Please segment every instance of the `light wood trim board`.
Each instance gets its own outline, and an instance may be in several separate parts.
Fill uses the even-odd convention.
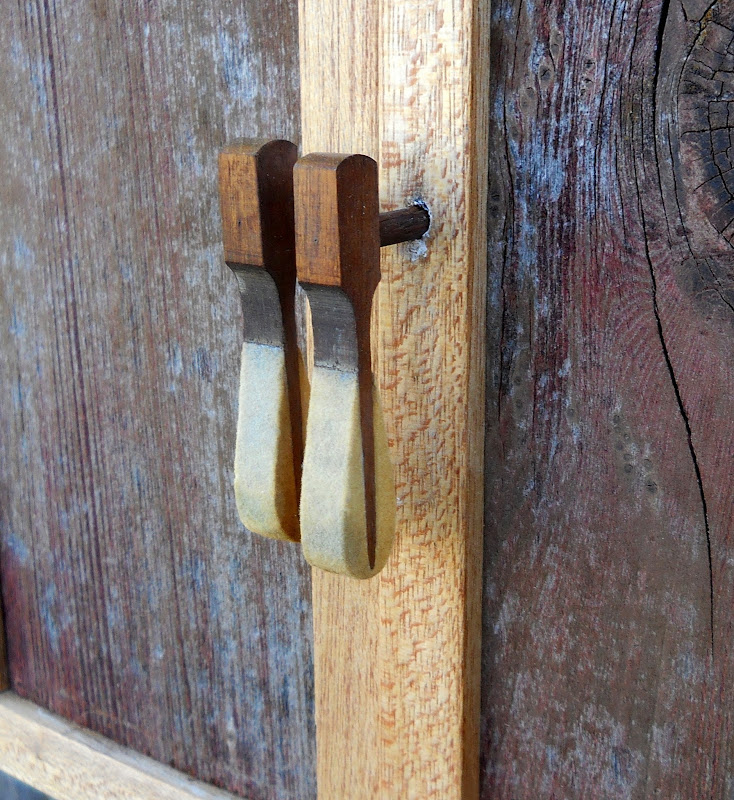
[[[434,221],[423,254],[420,245],[402,245],[382,253],[382,280],[373,309],[373,359],[385,410],[398,496],[398,521],[395,549],[383,573],[369,581],[358,581],[313,570],[317,742],[319,798],[447,800],[478,797],[478,768],[483,490],[487,136],[489,60],[489,0],[299,0],[303,152],[365,153],[379,161],[382,210],[390,210],[418,197],[429,205]]]
[[[98,735],[71,724],[9,691],[0,695],[0,770],[57,800],[236,800],[233,795],[200,782]]]

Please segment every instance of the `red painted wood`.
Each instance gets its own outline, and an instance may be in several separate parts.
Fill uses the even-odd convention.
[[[493,8],[489,360],[490,368],[483,692],[483,798],[523,800],[590,798],[730,798],[734,789],[734,716],[732,611],[734,579],[733,473],[734,439],[734,253],[725,233],[734,213],[720,187],[696,188],[717,150],[711,129],[718,126],[731,137],[734,114],[721,123],[721,103],[733,99],[732,0],[711,3],[604,0],[535,4],[498,0]],[[720,54],[717,76],[700,62]],[[686,149],[685,132],[695,129],[700,140]]]
[[[242,321],[236,282],[223,262],[217,192],[217,151],[237,136],[298,136],[296,2],[112,2],[35,0],[7,5],[0,31],[0,198],[0,261],[4,283],[0,299],[0,499],[1,577],[12,683],[18,693],[143,752],[250,798],[304,798],[315,794],[310,595],[308,576],[298,549],[251,537],[238,523],[231,485]]]

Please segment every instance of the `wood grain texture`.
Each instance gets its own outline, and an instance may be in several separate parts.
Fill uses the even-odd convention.
[[[307,568],[296,548],[251,537],[238,522],[231,485],[242,321],[236,281],[223,261],[217,191],[217,154],[224,144],[244,135],[298,138],[296,6],[286,0],[257,3],[115,2],[9,3],[0,35],[0,115],[4,130],[0,148],[0,262],[3,278],[0,306],[1,577],[13,687],[22,696],[132,748],[250,798],[309,798],[315,794],[310,605]]]
[[[303,151],[362,152],[379,161],[382,209],[393,209],[418,196],[432,209],[434,223],[427,246],[405,245],[383,254],[373,321],[373,364],[378,377],[396,475],[398,522],[394,554],[381,574],[367,583],[313,573],[318,773],[319,793],[326,798],[470,798],[477,793],[483,398],[484,280],[486,265],[484,212],[487,147],[485,135],[487,80],[486,3],[443,0],[329,1],[304,0],[300,3]]]
[[[734,316],[732,312],[734,255],[727,233],[734,215],[727,186],[731,133],[733,6],[731,2],[603,0],[543,4],[496,0],[493,10],[491,124],[488,458],[483,684],[482,797],[493,800],[659,798],[682,800],[731,797],[734,790],[733,577],[732,457],[734,453]]]
[[[98,735],[92,734],[68,723],[11,693],[5,693],[0,699],[0,770],[56,800],[182,800],[234,800],[234,796],[190,778]]]

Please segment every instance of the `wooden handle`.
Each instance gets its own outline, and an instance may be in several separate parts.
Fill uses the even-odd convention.
[[[294,300],[296,278],[294,244],[293,167],[298,153],[295,145],[286,141],[249,140],[237,142],[223,150],[218,163],[225,260],[237,276],[244,314],[244,339],[241,362],[238,422],[235,455],[235,498],[242,523],[251,531],[273,538],[299,540],[297,507],[303,446]]]
[[[309,300],[313,351],[313,363],[300,510],[304,553],[309,563],[331,571],[364,578],[373,576],[386,562],[394,530],[395,498],[382,416],[373,386],[370,347],[370,321],[372,299],[380,279],[380,229],[377,166],[368,156],[317,153],[300,159],[294,169],[294,189],[296,200],[296,259],[298,278]]]
[[[295,265],[293,251],[293,229],[294,211],[292,170],[297,158],[297,146],[287,140],[244,139],[233,142],[221,151],[219,159],[219,183],[225,262],[234,268],[242,264],[265,267],[269,272],[284,273],[295,280]]]
[[[372,379],[370,336],[371,303],[380,278],[379,264],[380,236],[377,166],[372,159],[361,155],[312,154],[299,160],[294,170],[294,190],[296,201],[296,246],[298,279],[309,298],[313,359],[300,509],[302,540],[305,558],[312,564],[334,572],[365,578],[377,573],[387,559],[394,530],[395,498],[383,421]]]
[[[345,155],[316,153],[305,156],[298,160],[294,170],[294,189],[296,200],[297,273],[299,282],[341,287],[354,304],[364,304],[365,297],[370,301],[380,280],[379,263],[380,234],[377,165],[373,159],[363,155]]]

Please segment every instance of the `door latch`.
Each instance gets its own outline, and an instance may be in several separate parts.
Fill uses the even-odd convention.
[[[219,170],[225,260],[237,277],[245,316],[235,457],[235,496],[240,518],[250,531],[274,538],[301,541],[305,558],[314,566],[358,578],[370,578],[386,564],[394,535],[396,503],[387,437],[372,365],[370,330],[372,301],[380,280],[379,247],[422,238],[431,226],[429,210],[422,204],[379,214],[377,164],[365,155],[310,154],[298,159],[295,145],[288,142],[259,140],[237,142],[221,152]],[[301,290],[304,302],[295,302]]]

